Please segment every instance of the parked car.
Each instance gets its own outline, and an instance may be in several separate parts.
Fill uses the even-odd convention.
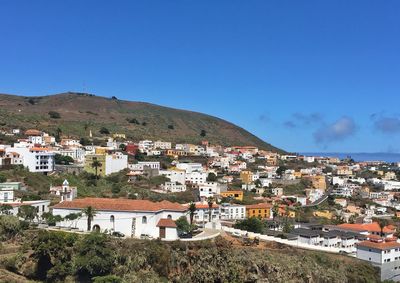
[[[140,239],[149,240],[153,239],[153,237],[147,234],[141,234],[140,237]]]
[[[126,236],[122,233],[117,231],[116,231],[112,233],[112,236],[115,237],[122,238]]]
[[[237,237],[238,238],[242,236],[238,231],[234,231],[234,233],[233,231],[231,235],[234,237]]]
[[[189,239],[192,238],[192,234],[187,232],[181,232],[178,234],[179,238],[185,239]]]

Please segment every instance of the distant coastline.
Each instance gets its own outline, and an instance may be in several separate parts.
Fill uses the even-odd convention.
[[[354,159],[354,160],[359,162],[366,161],[383,161],[388,163],[399,162],[400,162],[400,153],[346,153],[320,152],[304,152],[299,154],[309,156],[336,157],[343,159],[349,156]]]

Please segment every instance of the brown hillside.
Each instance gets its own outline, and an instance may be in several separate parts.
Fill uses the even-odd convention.
[[[36,97],[28,97],[0,94],[0,127],[5,128],[18,127],[23,129],[38,128],[54,133],[59,127],[64,135],[80,137],[88,136],[89,130],[95,135],[100,136],[99,129],[104,126],[112,132],[125,133],[133,139],[156,139],[169,140],[175,142],[191,142],[196,143],[204,139],[224,145],[254,145],[267,150],[281,151],[241,128],[221,119],[200,113],[170,108],[142,102],[133,102],[96,96],[90,94],[70,93]],[[61,118],[50,118],[49,111],[54,111],[60,114]],[[203,129],[207,135],[203,138],[200,134]]]

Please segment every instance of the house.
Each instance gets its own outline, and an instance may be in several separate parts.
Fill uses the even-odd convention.
[[[292,234],[298,235],[298,239],[299,243],[301,243],[311,245],[320,246],[323,241],[323,239],[320,235],[320,232],[314,230],[302,228],[297,228],[299,229],[294,229],[292,232]]]
[[[61,198],[61,202],[66,201],[71,201],[77,197],[77,187],[70,187],[69,182],[66,180],[65,179],[62,185],[63,186],[55,186],[50,188],[50,194],[58,196],[62,197]]]
[[[199,185],[199,194],[200,198],[206,199],[211,197],[215,197],[215,196],[220,194],[225,191],[226,191],[227,187],[227,185],[225,184],[221,184],[217,182],[206,182],[206,183]]]
[[[103,154],[91,154],[86,156],[85,164],[84,169],[87,172],[91,173],[96,174],[96,167],[93,166],[94,161],[98,161],[100,163],[97,169],[97,174],[101,176],[106,176],[111,174],[116,173],[127,168],[128,166],[128,156],[123,154],[119,152],[116,152],[111,154],[107,153]]]
[[[377,241],[364,241],[357,244],[357,258],[368,262],[377,267],[379,267],[380,271],[381,281],[389,280],[394,281],[400,281],[400,245],[397,241],[389,240],[379,240]]]
[[[167,150],[171,149],[172,147],[172,146],[171,142],[157,141],[155,141],[154,144],[154,148],[158,149]]]
[[[270,219],[272,215],[271,211],[272,207],[270,204],[266,203],[262,203],[258,204],[252,205],[247,205],[246,208],[246,214],[247,218],[255,217],[263,219]]]
[[[174,182],[166,182],[162,185],[161,186],[162,190],[172,193],[182,192],[186,191],[186,186],[187,185]]]
[[[229,198],[234,199],[239,201],[243,201],[243,191],[237,190],[233,191],[228,191],[222,192],[220,193],[221,197],[225,198]]]
[[[207,223],[209,222],[210,210],[208,203],[204,202],[200,203],[196,203],[196,210],[194,216],[194,221],[198,223]],[[220,219],[220,210],[219,205],[218,205],[214,203],[212,204],[211,213],[211,220],[214,221]]]
[[[186,182],[186,172],[185,170],[181,170],[174,168],[172,168],[168,170],[161,170],[160,169],[159,174],[164,176],[170,179],[171,182],[179,183],[181,184],[185,184]]]
[[[283,194],[283,188],[272,188],[271,191],[272,194],[276,196],[282,196]]]
[[[134,237],[138,238],[145,235],[155,238],[160,238],[166,240],[176,240],[178,237],[176,226],[174,222],[179,218],[187,215],[187,208],[179,204],[166,201],[158,202],[154,202],[146,200],[113,199],[103,198],[84,198],[82,199],[76,199],[72,201],[66,201],[53,206],[53,215],[59,215],[63,217],[72,213],[78,213],[87,207],[91,206],[96,212],[90,227],[92,230],[105,231],[114,231],[123,233],[128,237]],[[57,224],[63,226],[75,226],[80,230],[87,231],[87,218],[85,216],[74,221],[65,220]]]
[[[242,220],[246,218],[246,208],[244,205],[230,204],[225,203],[220,206],[220,216],[221,220]]]
[[[240,178],[244,184],[251,184],[253,181],[253,173],[251,171],[245,170],[240,172]]]
[[[7,148],[6,151],[16,153],[20,155],[22,159],[22,165],[27,168],[31,172],[35,172],[42,173],[46,174],[54,171],[55,164],[54,153],[49,148],[39,147],[26,147],[23,145],[16,147],[15,148],[15,144],[13,148]]]
[[[351,224],[347,223],[338,225],[336,226],[342,230],[345,230],[350,232],[354,232],[365,235],[375,235],[380,236],[381,234],[381,229],[378,223],[376,222],[372,222],[374,223],[355,224]],[[383,237],[386,238],[393,238],[397,228],[391,225],[389,225],[383,228]]]

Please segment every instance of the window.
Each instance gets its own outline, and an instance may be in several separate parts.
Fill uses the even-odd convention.
[[[147,218],[148,217],[144,216],[142,218],[142,224],[147,224]]]
[[[172,219],[172,216],[170,215],[167,216],[168,219]]]
[[[111,215],[110,218],[110,222],[114,223],[115,222],[115,218],[114,215]]]

